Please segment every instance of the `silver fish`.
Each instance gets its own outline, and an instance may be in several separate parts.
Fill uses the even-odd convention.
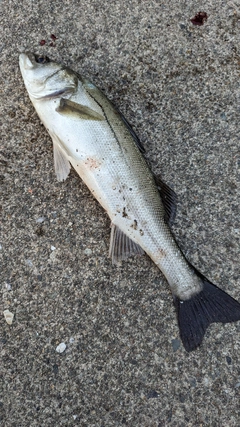
[[[240,304],[226,293],[211,283],[190,264],[180,250],[169,228],[169,222],[173,220],[175,211],[175,193],[165,184],[156,180],[147,165],[142,153],[144,151],[138,138],[127,121],[97,87],[88,80],[66,67],[54,62],[43,56],[38,56],[31,53],[22,53],[19,59],[21,72],[30,98],[41,120],[52,138],[54,150],[54,162],[57,179],[61,181],[66,179],[72,165],[92,193],[107,212],[111,220],[110,256],[113,263],[126,259],[129,255],[146,253],[164,274],[170,286],[177,312],[181,338],[186,351],[192,351],[201,344],[206,329],[211,322],[230,322],[240,320]]]

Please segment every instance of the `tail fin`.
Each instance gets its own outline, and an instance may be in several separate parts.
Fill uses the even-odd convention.
[[[202,291],[188,300],[183,301],[176,297],[174,301],[176,306],[181,339],[186,350],[189,352],[196,349],[201,344],[206,330],[210,323],[219,322],[226,323],[240,320],[240,303],[238,302],[229,295],[219,288],[211,283],[206,278],[196,271],[196,272],[201,278],[203,285]]]

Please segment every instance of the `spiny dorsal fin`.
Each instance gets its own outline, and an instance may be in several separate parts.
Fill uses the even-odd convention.
[[[115,264],[123,260],[126,260],[129,256],[136,255],[140,255],[145,254],[143,250],[139,245],[134,242],[115,225],[113,223],[111,226],[111,234],[110,241],[109,256],[112,260],[112,263]]]
[[[131,125],[125,117],[119,110],[113,102],[106,98],[106,96],[102,93],[100,89],[87,79],[80,76],[79,77],[80,79],[83,83],[83,85],[87,91],[91,93],[91,94],[97,103],[98,102],[104,98],[106,103],[107,101],[107,104],[112,106],[112,107],[119,116],[122,121],[125,125],[133,138],[135,143],[139,149],[141,153],[142,153],[146,152],[139,138],[136,134]]]
[[[117,110],[118,111],[121,118],[124,123],[128,129],[134,140],[141,153],[144,153],[145,151],[145,149],[142,144],[139,138],[136,134],[132,127],[123,114]]]
[[[95,120],[100,121],[105,120],[104,116],[84,105],[79,104],[70,100],[64,98],[60,98],[60,103],[56,110],[59,114],[67,116],[71,118],[89,120]]]
[[[174,221],[176,215],[177,205],[176,206],[177,200],[177,196],[175,192],[166,184],[163,182],[159,176],[154,176],[156,184],[159,190],[160,195],[165,209],[165,218],[169,225],[171,225]]]

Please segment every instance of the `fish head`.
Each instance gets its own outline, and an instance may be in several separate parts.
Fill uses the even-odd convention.
[[[21,53],[19,57],[19,63],[22,76],[27,90],[31,99],[46,99],[60,97],[69,93],[71,94],[77,91],[78,85],[78,79],[75,73],[71,70],[51,60],[47,56],[41,55],[36,55],[27,51],[26,53]]]

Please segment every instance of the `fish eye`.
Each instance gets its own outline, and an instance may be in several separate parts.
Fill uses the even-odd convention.
[[[35,55],[35,59],[37,63],[42,64],[50,62],[50,59],[46,56],[40,55],[42,56]]]

